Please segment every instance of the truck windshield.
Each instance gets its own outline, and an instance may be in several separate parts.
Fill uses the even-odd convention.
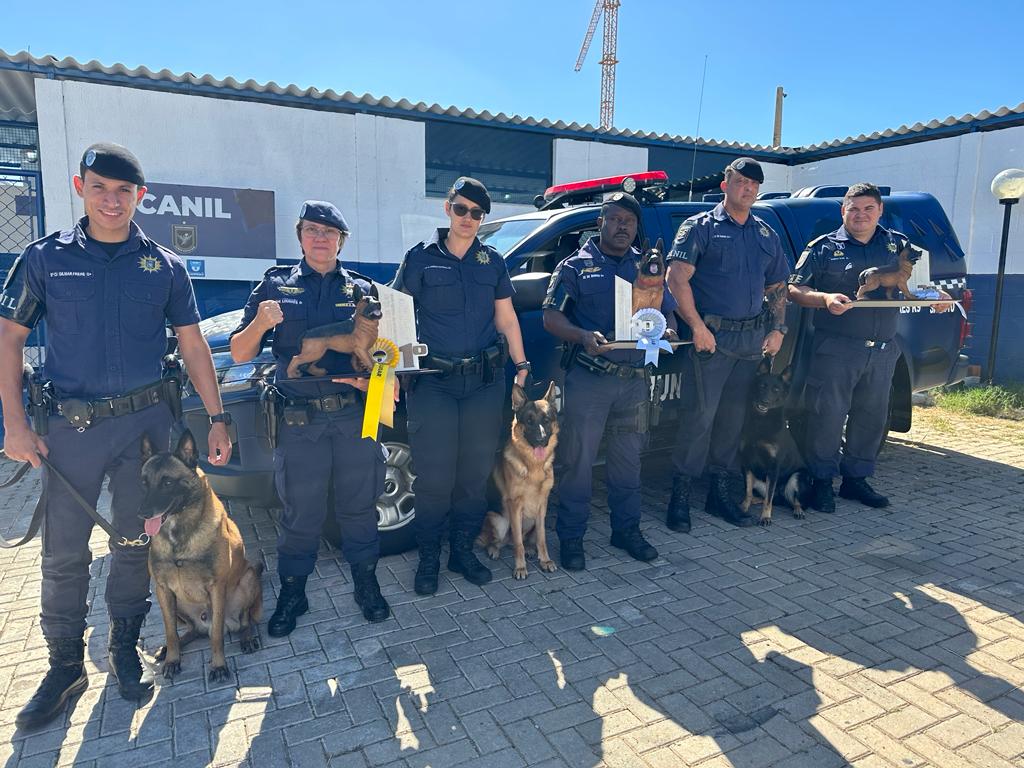
[[[478,233],[478,237],[481,242],[494,248],[504,257],[514,246],[531,233],[542,223],[543,219],[521,219],[492,222],[482,225]]]

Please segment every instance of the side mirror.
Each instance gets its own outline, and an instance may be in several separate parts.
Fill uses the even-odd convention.
[[[540,310],[545,297],[550,280],[552,274],[545,272],[531,272],[511,277],[511,281],[515,292],[512,298],[514,307],[517,312],[532,311]]]

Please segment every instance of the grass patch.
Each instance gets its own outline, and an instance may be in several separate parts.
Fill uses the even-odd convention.
[[[936,403],[939,407],[956,413],[1016,420],[1024,420],[1024,384],[1010,384],[968,388],[960,388],[936,394]]]

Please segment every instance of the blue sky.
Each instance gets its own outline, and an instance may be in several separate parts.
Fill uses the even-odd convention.
[[[699,3],[686,0],[621,0],[615,126],[684,135],[696,133],[701,74],[706,54],[709,62],[699,133],[706,138],[770,144],[776,85],[786,88],[783,144],[801,145],[1020,103],[1024,98],[1017,43],[997,43],[997,36],[1024,28],[1024,3],[999,0],[909,2],[890,0]],[[600,27],[582,73],[573,70],[594,0],[535,0],[470,2],[466,0],[322,0],[318,2],[153,2],[126,4],[45,3],[47,19],[35,15],[42,5],[14,1],[3,3],[0,48],[10,53],[21,50],[126,65],[333,89],[483,110],[598,124]]]

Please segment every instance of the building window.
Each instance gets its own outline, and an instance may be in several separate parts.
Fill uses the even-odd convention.
[[[540,133],[427,120],[425,134],[426,167],[425,172],[427,196],[445,196],[456,179],[461,175],[473,176],[486,185],[494,203],[529,204],[551,184],[552,166],[552,136]]]

